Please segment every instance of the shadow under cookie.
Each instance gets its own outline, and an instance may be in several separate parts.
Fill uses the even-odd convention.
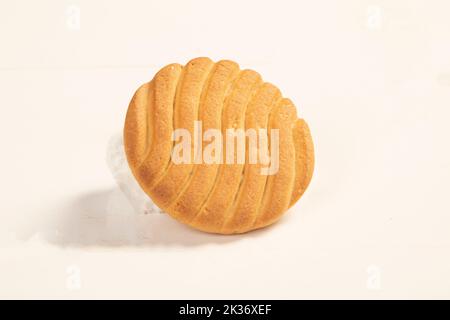
[[[147,214],[136,214],[131,206],[119,188],[90,192],[77,197],[61,208],[54,209],[45,222],[31,229],[22,240],[28,240],[36,236],[52,244],[63,247],[125,247],[180,246],[186,247],[210,244],[223,244],[239,240],[242,236],[223,236],[204,233],[179,223],[166,214],[161,213]]]

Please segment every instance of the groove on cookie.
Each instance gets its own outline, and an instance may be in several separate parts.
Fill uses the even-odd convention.
[[[204,130],[215,128],[221,129],[221,113],[231,87],[239,74],[239,66],[233,62],[224,60],[217,62],[209,82],[207,90],[205,94],[203,107],[200,110],[200,118],[202,122]],[[188,223],[193,219],[206,199],[214,183],[219,164],[209,164],[202,163],[195,166],[192,176],[188,184],[169,210],[172,215],[183,222]]]
[[[234,233],[245,232],[251,228],[262,198],[267,176],[261,174],[261,169],[264,165],[259,162],[255,164],[250,164],[248,160],[248,143],[247,145],[246,162],[244,170],[244,176],[241,187],[233,205],[229,210],[228,217],[221,231],[224,233]],[[259,134],[258,130],[263,129],[267,130],[267,127],[270,111],[280,98],[281,94],[278,88],[268,83],[264,83],[257,95],[253,104],[250,104],[246,112],[246,129],[252,128],[256,130]],[[269,155],[269,145],[266,146],[266,150],[262,151],[260,144],[258,152],[265,152]],[[267,137],[267,132],[265,134]]]
[[[172,141],[172,134],[173,126],[172,122],[173,116],[173,105],[176,93],[176,89],[181,73],[183,67],[178,64],[173,64],[165,67],[158,72],[153,79],[154,87],[153,129],[158,135],[156,144],[152,141],[149,151],[141,165],[136,170],[142,187],[147,193],[151,193],[151,190],[155,182],[160,178],[171,159]]]
[[[305,191],[311,180],[314,169],[314,148],[309,128],[306,122],[302,119],[297,119],[293,129],[293,137],[295,148],[296,168],[294,185],[290,203],[290,207],[298,201]]]
[[[314,168],[314,148],[308,126],[303,119],[297,119],[296,108],[289,99],[283,98],[278,88],[263,81],[257,72],[250,70],[240,70],[239,65],[233,61],[223,60],[216,63],[207,58],[197,58],[190,61],[184,66],[172,64],[162,68],[151,81],[141,86],[135,93],[129,105],[124,126],[124,142],[126,155],[132,172],[143,189],[157,205],[177,220],[204,231],[224,234],[241,233],[266,226],[278,220],[304,193],[311,179]],[[227,140],[226,129],[255,129],[258,139],[258,161],[254,164],[249,162],[250,139],[245,135],[245,163],[237,162],[236,151],[232,163],[227,163],[225,153]],[[202,123],[201,146],[196,154],[191,140],[191,163],[174,163],[172,157],[176,141],[171,137],[176,129],[185,129],[194,138],[194,123],[198,120]],[[204,163],[203,152],[213,140],[205,140],[203,134],[210,128],[221,131],[221,163]],[[275,154],[279,154],[278,172],[271,175],[264,175],[260,169],[271,167]],[[279,129],[279,150],[271,150],[271,129]],[[259,129],[264,129],[264,142],[261,146]],[[268,163],[261,163],[263,157]]]
[[[198,110],[203,89],[213,64],[211,60],[207,58],[198,58],[189,62],[184,68],[184,75],[178,86],[178,94],[174,108],[174,129],[187,129],[191,137],[195,136],[194,133],[194,124],[198,119]],[[179,193],[184,183],[189,177],[194,166],[193,162],[187,163],[176,164],[171,161],[167,169],[159,180],[152,189],[152,199],[165,210]],[[194,150],[192,142],[190,151],[191,161],[194,157]]]
[[[284,98],[271,112],[269,129],[279,129],[279,169],[276,175],[268,176],[265,193],[262,200],[260,208],[254,223],[254,228],[260,228],[272,223],[278,219],[288,208],[291,198],[295,175],[295,155],[293,138],[292,133],[292,128],[296,118],[296,111],[295,107],[289,99]]]

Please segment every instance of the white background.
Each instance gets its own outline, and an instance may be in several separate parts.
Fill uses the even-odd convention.
[[[0,190],[0,298],[393,298],[450,298],[450,223],[449,186],[450,174],[449,127],[450,107],[450,1],[425,0],[281,1],[4,1],[0,1],[0,141],[1,145]],[[137,87],[150,79],[161,66],[174,62],[184,63],[195,56],[235,60],[244,68],[255,69],[296,103],[299,114],[309,122],[316,147],[316,171],[307,193],[281,222],[270,228],[240,236],[221,236],[204,234],[185,227],[165,215],[136,216],[131,210],[123,213],[124,200],[105,164],[105,151],[109,137],[122,129],[128,102]]]

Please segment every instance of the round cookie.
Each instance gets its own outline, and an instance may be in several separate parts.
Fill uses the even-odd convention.
[[[207,58],[195,58],[185,65],[171,64],[161,69],[151,81],[141,86],[134,95],[128,108],[124,129],[125,150],[131,171],[143,189],[160,208],[179,221],[203,231],[224,234],[242,233],[269,225],[278,220],[303,194],[311,179],[314,166],[314,150],[309,128],[305,121],[297,118],[296,108],[289,99],[283,98],[278,88],[264,81],[257,72],[250,70],[241,70],[235,62],[224,60],[215,63]],[[245,137],[245,159],[239,159],[237,150],[228,158],[227,129],[246,131],[253,128],[259,139],[256,147]],[[172,154],[175,150],[174,131],[181,129],[191,137],[188,153],[189,162],[173,162]],[[222,134],[217,142],[222,148],[220,154],[214,153],[216,161],[204,161],[202,151],[211,147],[213,139],[207,139],[203,134],[212,128]],[[263,174],[264,168],[270,167],[275,160],[278,168],[275,173]],[[262,161],[251,161],[252,155],[257,154]],[[274,130],[277,135],[276,146],[272,140]],[[196,124],[200,122],[202,131],[198,134]]]

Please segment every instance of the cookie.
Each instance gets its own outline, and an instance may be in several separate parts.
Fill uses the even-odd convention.
[[[267,226],[278,220],[303,194],[311,180],[314,166],[314,147],[307,123],[302,119],[298,119],[295,106],[289,99],[283,98],[278,88],[264,81],[257,72],[250,70],[240,70],[238,63],[226,60],[214,62],[207,58],[195,58],[185,65],[171,64],[161,69],[150,82],[144,84],[135,93],[129,105],[124,126],[124,142],[128,163],[134,176],[142,188],[160,208],[179,221],[202,231],[224,234],[242,233]],[[181,155],[181,161],[176,157]]]

